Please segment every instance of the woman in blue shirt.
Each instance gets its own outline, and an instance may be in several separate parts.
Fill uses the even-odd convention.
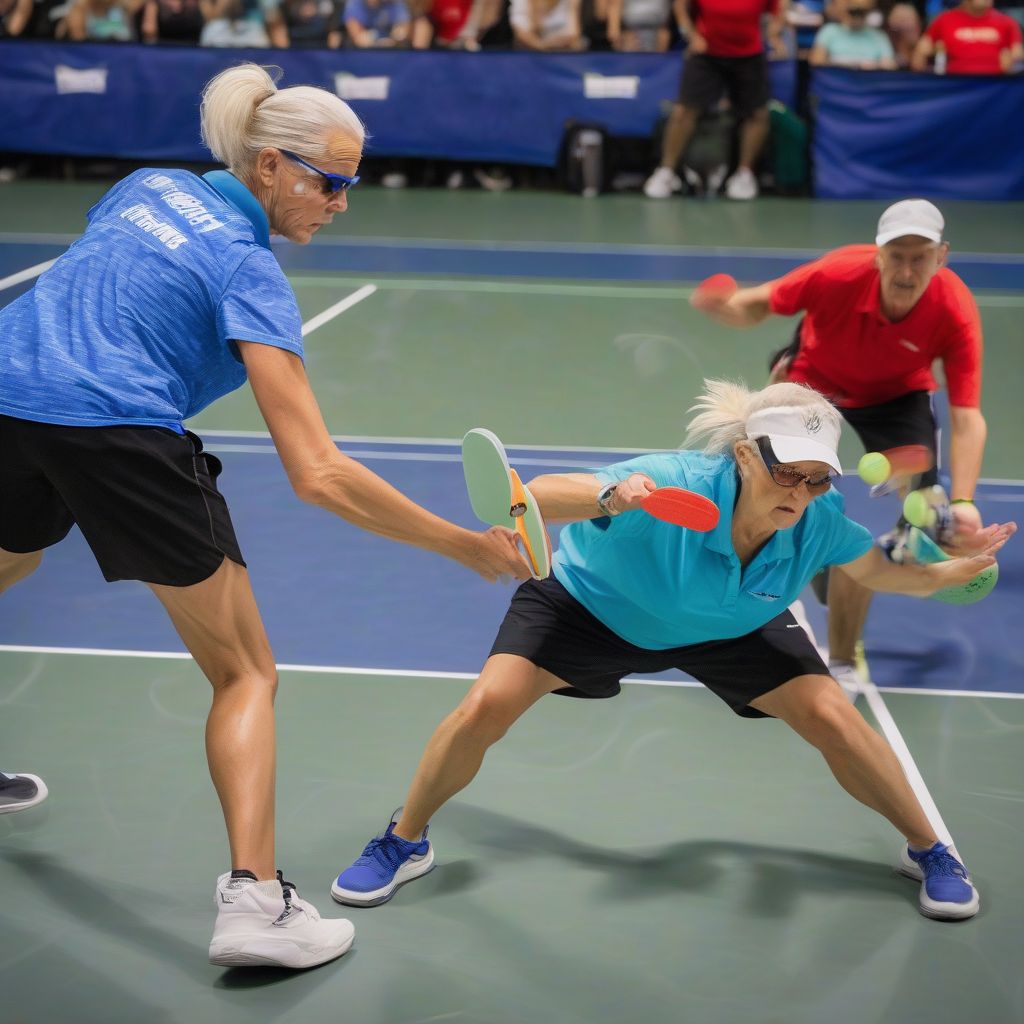
[[[615,696],[624,674],[680,668],[706,685],[741,717],[778,717],[821,751],[834,775],[849,793],[890,820],[908,841],[901,854],[901,871],[921,880],[921,912],[939,918],[968,918],[978,911],[978,896],[952,848],[941,845],[887,742],[869,727],[832,678],[810,639],[787,609],[821,566],[834,565],[871,589],[922,595],[966,582],[990,564],[1015,525],[992,526],[980,533],[978,554],[933,565],[894,565],[874,546],[868,530],[846,518],[831,475],[839,472],[840,415],[821,395],[799,384],[775,384],[753,394],[738,385],[711,381],[691,427],[689,440],[707,439],[703,452],[685,451],[646,456],[590,474],[539,477],[528,485],[548,519],[568,521],[553,563],[554,579],[526,582],[517,590],[477,683],[430,739],[403,808],[331,887],[335,900],[366,907],[388,901],[398,886],[431,870],[434,860],[426,825],[435,811],[473,779],[487,749],[532,705],[549,693],[596,698]],[[681,486],[712,498],[722,511],[719,526],[707,533],[691,533],[642,513],[640,500],[656,486]]]
[[[510,531],[495,528],[480,535],[453,525],[413,503],[365,467],[340,453],[328,433],[304,370],[301,319],[295,297],[268,244],[272,231],[302,245],[347,207],[347,188],[356,183],[365,132],[350,107],[326,90],[301,87],[280,90],[262,68],[248,63],[213,78],[202,96],[202,130],[210,151],[229,168],[199,177],[185,171],[143,169],[114,186],[89,213],[88,229],[28,292],[0,312],[0,448],[4,453],[0,484],[0,592],[36,570],[44,552],[78,524],[107,580],[132,579],[148,583],[215,691],[205,734],[210,771],[224,811],[233,869],[218,879],[212,963],[306,967],[340,956],[353,942],[349,921],[325,921],[276,873],[274,852],[275,664],[217,478],[222,466],[182,424],[217,398],[249,382],[297,496],[375,533],[444,554],[492,580],[505,573],[528,577]]]

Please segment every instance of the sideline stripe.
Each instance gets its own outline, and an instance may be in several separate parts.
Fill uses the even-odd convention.
[[[449,672],[428,670],[394,669],[348,666],[325,666],[281,663],[276,666],[279,670],[315,674],[383,676],[469,680],[477,678],[479,673]],[[0,653],[47,654],[181,660],[192,660],[192,656],[186,652],[169,652],[116,649],[17,645],[0,644]],[[942,696],[1024,700],[1024,693],[926,688],[874,687],[878,692],[901,695]],[[622,681],[626,684],[682,688],[700,688],[702,684],[688,680],[674,680],[630,675]]]
[[[947,845],[953,845],[953,839],[917,766],[915,761],[877,687],[869,681],[861,684],[861,689],[876,720],[899,761],[904,773],[924,812],[940,841]]]
[[[0,291],[16,285],[39,276],[53,265],[57,259],[51,259],[8,276],[4,278],[0,279]]]
[[[377,290],[377,286],[373,284],[367,284],[358,290],[307,321],[302,327],[302,336],[306,337],[313,331],[371,295]]]

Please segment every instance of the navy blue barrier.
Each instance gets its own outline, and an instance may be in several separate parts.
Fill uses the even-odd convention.
[[[957,77],[816,67],[811,75],[811,92],[817,106],[812,147],[816,196],[827,198],[883,198],[923,193],[933,198],[1005,200],[1024,199],[1024,77]]]
[[[238,50],[0,41],[0,150],[81,155],[101,155],[148,160],[209,160],[199,138],[198,99],[203,84],[220,70],[245,59],[284,68],[284,84],[314,84],[339,92],[364,119],[372,136],[370,152],[379,155],[495,161],[554,167],[567,119],[602,125],[615,136],[648,136],[655,130],[662,101],[676,97],[681,66],[680,54],[538,54],[526,52],[450,53],[423,51],[338,51]],[[796,62],[778,61],[770,64],[773,96],[792,107],[796,93]]]

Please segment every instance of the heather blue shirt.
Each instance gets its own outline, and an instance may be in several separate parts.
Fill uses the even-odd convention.
[[[247,375],[234,340],[269,344],[302,356],[301,319],[294,294],[270,248],[267,217],[251,192],[228,172],[213,172],[204,179],[186,171],[142,169],[117,184],[88,212],[88,229],[26,293],[0,311],[0,413],[33,421],[80,426],[151,425],[183,432],[183,421],[244,383]]]
[[[640,648],[658,650],[744,635],[758,629],[789,607],[821,566],[851,562],[868,551],[873,543],[868,530],[844,516],[842,496],[834,489],[812,501],[795,527],[777,532],[742,570],[731,540],[732,515],[737,495],[737,478],[734,458],[684,451],[643,456],[602,469],[597,475],[604,482],[624,479],[634,472],[646,473],[660,486],[679,486],[712,498],[722,511],[718,527],[707,533],[692,532],[658,520],[641,511],[575,523],[563,528],[553,567],[554,574],[576,600],[616,634]]]

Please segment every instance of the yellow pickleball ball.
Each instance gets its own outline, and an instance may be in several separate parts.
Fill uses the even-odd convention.
[[[873,452],[863,455],[858,464],[858,474],[865,483],[872,486],[884,483],[889,477],[891,469],[889,461],[885,455],[879,452]]]
[[[903,512],[905,519],[913,526],[926,530],[935,524],[937,514],[923,491],[917,490],[908,494],[904,501]]]

